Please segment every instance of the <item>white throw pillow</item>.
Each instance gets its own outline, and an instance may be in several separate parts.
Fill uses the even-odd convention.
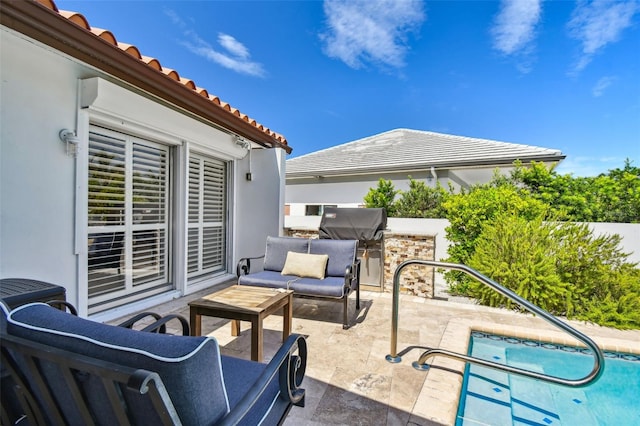
[[[326,265],[329,257],[328,255],[300,253],[289,251],[281,274],[284,275],[293,275],[301,277],[305,277],[321,279],[325,278]]]

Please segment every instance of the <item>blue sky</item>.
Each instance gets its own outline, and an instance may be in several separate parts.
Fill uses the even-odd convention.
[[[557,171],[578,176],[592,176],[623,165],[626,157],[640,167],[640,1],[432,1],[329,0],[325,1],[108,1],[55,1],[59,9],[81,12],[92,26],[112,30],[118,41],[136,45],[143,55],[154,57],[165,67],[171,68],[271,129],[284,135],[293,149],[290,158],[397,128],[409,128],[560,149],[567,157]]]

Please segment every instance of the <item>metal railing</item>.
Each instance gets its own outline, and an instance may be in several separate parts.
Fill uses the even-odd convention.
[[[601,350],[590,338],[539,307],[524,299],[515,293],[466,265],[416,259],[406,261],[400,264],[394,274],[393,291],[391,350],[390,354],[386,356],[386,360],[392,363],[397,363],[402,360],[397,351],[397,341],[399,306],[399,280],[402,270],[409,265],[423,265],[459,271],[464,272],[511,300],[517,303],[529,311],[541,317],[554,326],[569,334],[592,350],[594,355],[594,366],[591,372],[583,378],[577,379],[567,379],[535,372],[497,363],[466,355],[438,348],[429,349],[422,354],[417,362],[412,363],[415,369],[425,370],[431,367],[425,362],[429,358],[439,355],[468,362],[503,371],[552,383],[573,387],[580,387],[585,386],[599,378],[603,371],[604,363],[604,356]]]

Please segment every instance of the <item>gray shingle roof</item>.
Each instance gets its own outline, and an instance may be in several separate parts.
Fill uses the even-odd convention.
[[[287,160],[286,163],[287,177],[319,175],[333,175],[401,170],[423,169],[428,167],[443,168],[500,165],[509,164],[518,159],[524,162],[537,161],[559,161],[565,158],[560,150],[474,138],[408,129],[396,129]]]

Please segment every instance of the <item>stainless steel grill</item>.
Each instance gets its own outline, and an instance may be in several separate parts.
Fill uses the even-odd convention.
[[[360,284],[381,289],[383,285],[384,269],[384,233],[387,223],[386,209],[380,208],[332,208],[328,207],[324,210],[319,229],[319,239],[354,239],[359,241],[358,248],[358,258],[361,262],[360,279]]]

